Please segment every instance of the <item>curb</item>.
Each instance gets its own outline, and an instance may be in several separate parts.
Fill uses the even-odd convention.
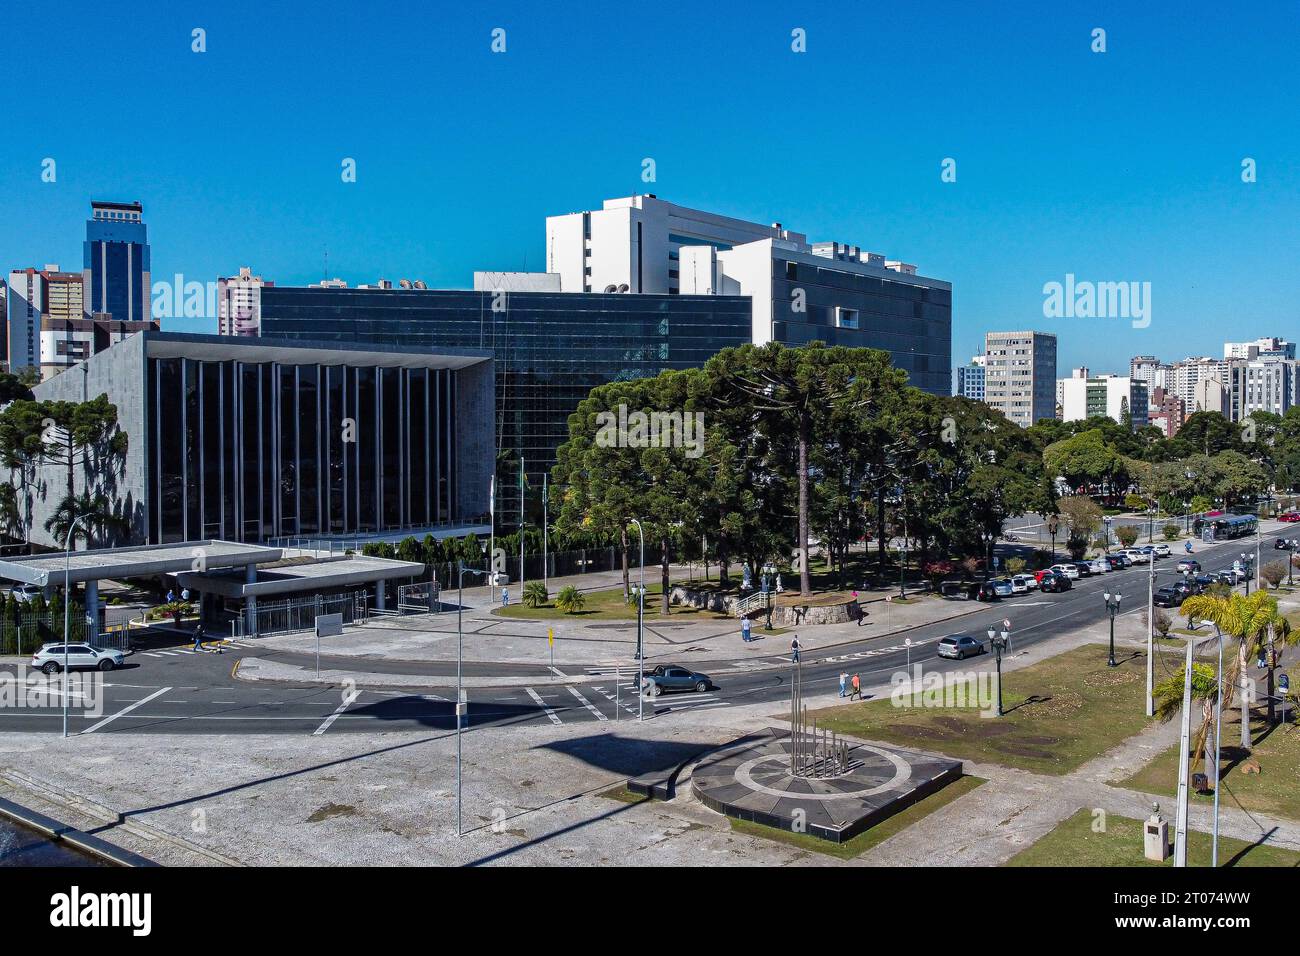
[[[0,796],[0,815],[42,833],[57,843],[68,844],[112,865],[124,867],[156,867],[158,864],[140,855],[112,844],[93,835],[64,824],[36,811],[23,807]]]

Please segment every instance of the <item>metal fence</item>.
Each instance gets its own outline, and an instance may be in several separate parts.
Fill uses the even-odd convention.
[[[0,620],[0,654],[19,655],[32,653],[42,645],[64,639],[64,612],[51,613],[47,612],[21,612],[16,615],[4,615]],[[72,641],[83,641],[86,635],[86,623],[83,611],[74,605],[69,613],[68,639]],[[96,640],[97,645],[105,646],[102,640]]]
[[[290,599],[277,602],[259,602],[254,612],[246,611],[233,622],[233,637],[260,637],[313,630],[317,615],[341,613],[344,625],[359,623],[367,618],[369,610],[368,594],[364,590],[350,593],[333,595],[317,595],[307,598]]]
[[[397,590],[398,594],[398,609],[400,614],[435,613],[441,611],[440,590],[438,583],[434,581],[399,586]]]

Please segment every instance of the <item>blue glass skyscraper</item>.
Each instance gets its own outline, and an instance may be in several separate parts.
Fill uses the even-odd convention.
[[[140,202],[127,203],[92,201],[92,218],[87,221],[83,265],[84,300],[87,317],[106,312],[119,321],[147,321],[150,317],[150,250]]]

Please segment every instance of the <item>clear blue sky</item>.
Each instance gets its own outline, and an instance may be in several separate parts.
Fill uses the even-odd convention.
[[[1123,371],[1131,354],[1220,353],[1222,340],[1296,333],[1300,213],[1300,75],[1294,66],[1300,11],[1296,4],[920,3],[513,3],[171,3],[128,15],[102,2],[42,5],[3,46],[9,134],[0,141],[0,265],[78,267],[90,198],[143,201],[156,278],[214,279],[245,265],[283,285],[316,281],[325,269],[354,283],[406,276],[441,286],[467,286],[473,270],[541,268],[545,218],[635,191],[877,250],[955,284],[953,361],[966,360],[988,329],[1037,328],[1060,335],[1060,365]],[[1044,319],[1042,285],[1068,273],[1087,280],[1152,282],[1152,325],[1139,331],[1122,319]],[[1242,157],[1258,161],[1258,183],[1241,183]],[[791,53],[791,29],[806,28],[808,53]],[[340,182],[342,158],[356,158],[358,182]],[[193,27],[207,29],[207,53],[190,52]],[[1090,52],[1092,28],[1107,30],[1107,53]],[[489,52],[494,27],[507,30],[507,53]],[[657,183],[639,180],[644,156],[657,160]],[[43,158],[57,161],[57,183],[40,182]],[[957,161],[957,183],[939,180],[944,157]],[[212,330],[215,323],[180,320],[164,328]]]

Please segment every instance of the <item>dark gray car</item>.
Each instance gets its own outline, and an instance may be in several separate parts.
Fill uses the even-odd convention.
[[[713,686],[711,679],[706,675],[675,665],[659,665],[645,675],[643,689],[651,696],[657,696],[664,691],[691,691],[704,692],[710,690]]]

